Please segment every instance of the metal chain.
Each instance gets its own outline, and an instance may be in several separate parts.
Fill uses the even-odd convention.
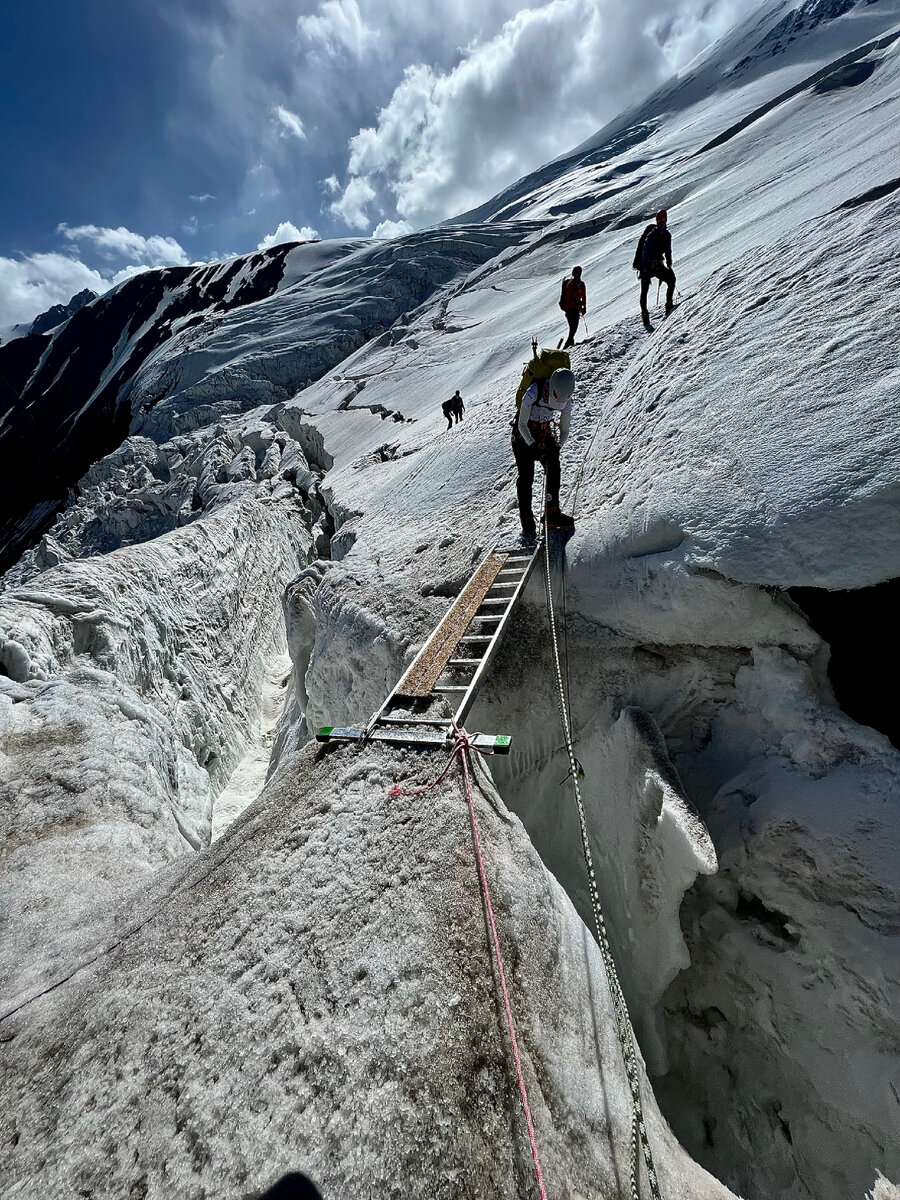
[[[639,1071],[633,1030],[615,964],[600,903],[586,823],[585,812],[578,781],[578,773],[562,676],[551,584],[551,567],[545,517],[544,542],[544,573],[560,714],[569,762],[573,790],[577,808],[582,844],[587,871],[590,896],[596,932],[613,1006],[619,1040],[632,1098],[632,1115],[630,1189],[632,1200],[640,1200],[640,1167],[639,1144],[642,1153],[652,1200],[662,1200],[643,1115]]]

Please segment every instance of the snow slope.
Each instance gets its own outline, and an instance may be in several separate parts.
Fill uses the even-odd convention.
[[[395,777],[432,778],[434,759],[368,749],[315,759],[303,746],[315,726],[367,719],[487,547],[517,532],[509,434],[511,396],[531,335],[556,343],[558,279],[577,260],[585,267],[593,338],[576,349],[577,409],[563,474],[579,525],[555,563],[555,600],[566,613],[566,668],[601,895],[630,1008],[663,1111],[688,1151],[736,1193],[831,1200],[886,1194],[900,1174],[897,1144],[900,956],[896,747],[840,712],[828,676],[828,650],[786,590],[799,585],[857,590],[897,577],[898,453],[893,250],[900,4],[811,1],[767,7],[644,105],[455,225],[381,245],[321,244],[291,249],[269,294],[210,316],[200,294],[179,293],[183,322],[164,335],[159,299],[141,327],[156,331],[140,353],[126,314],[109,323],[98,425],[127,413],[131,437],[91,470],[42,538],[28,533],[53,518],[38,497],[10,534],[31,548],[7,576],[0,604],[0,749],[12,851],[4,867],[8,1029],[3,1118],[23,1131],[3,1167],[23,1195],[45,1163],[56,1188],[156,1195],[257,1187],[281,1166],[309,1166],[331,1194],[381,1194],[401,1176],[404,1193],[528,1194],[528,1166],[487,980],[461,797],[449,782],[423,802],[384,800]],[[483,782],[489,845],[537,1113],[557,1194],[626,1194],[624,1098],[609,1010],[587,932],[586,890],[556,716],[543,598],[536,578],[472,717],[472,726],[514,734],[514,754],[490,766],[503,802]],[[661,203],[668,206],[683,306],[648,340],[640,326],[630,262],[638,230]],[[286,647],[293,671],[265,794],[206,851],[217,797],[233,812],[252,800],[271,723],[261,718]],[[719,1193],[650,1117],[667,1195]],[[97,301],[40,350],[47,371],[69,370],[71,331]],[[445,433],[439,403],[459,386],[468,407],[464,423]],[[7,424],[29,453],[42,437],[12,413]],[[134,1106],[147,1091],[153,1118],[148,1150]],[[240,259],[228,267],[226,289],[254,271]],[[86,1096],[101,1095],[105,1142]],[[65,439],[56,443],[62,470],[73,469]],[[465,945],[465,968],[445,949]]]

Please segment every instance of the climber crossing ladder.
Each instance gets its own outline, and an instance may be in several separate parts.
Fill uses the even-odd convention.
[[[493,548],[480,563],[466,585],[422,647],[416,658],[365,727],[323,727],[316,735],[318,742],[357,742],[369,739],[398,745],[445,748],[453,744],[454,728],[461,728],[471,708],[540,552],[540,541],[535,548]],[[473,749],[508,754],[512,738],[506,735],[479,734],[473,738]]]

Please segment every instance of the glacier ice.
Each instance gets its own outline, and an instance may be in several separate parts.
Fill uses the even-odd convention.
[[[2,1168],[10,1193],[251,1194],[285,1169],[307,1168],[329,1195],[526,1195],[532,1178],[493,989],[462,798],[453,777],[416,801],[388,797],[394,782],[427,784],[438,765],[429,756],[371,746],[321,755],[306,743],[316,725],[366,720],[487,548],[515,534],[509,398],[531,335],[555,343],[557,283],[576,252],[588,282],[593,338],[574,351],[579,398],[563,468],[579,524],[553,576],[566,614],[566,667],[602,901],[649,1076],[642,1081],[664,1196],[885,1197],[897,1190],[900,951],[896,748],[839,710],[827,678],[828,649],[787,594],[790,587],[863,588],[898,576],[897,368],[889,180],[895,175],[899,4],[826,2],[794,12],[795,41],[769,54],[782,7],[770,4],[682,76],[581,146],[458,223],[376,245],[359,239],[282,249],[194,272],[161,272],[85,306],[55,337],[19,338],[0,350],[54,411],[58,371],[84,385],[57,428],[5,412],[0,436],[15,434],[24,479],[35,455],[54,456],[53,484],[0,523],[4,546],[18,548],[0,589],[0,695]],[[479,802],[546,1173],[558,1195],[626,1195],[629,1112],[605,982],[594,944],[547,659],[545,607],[535,578],[471,720],[515,739],[510,761],[477,766]],[[669,207],[683,306],[646,342],[628,269],[637,229],[663,197]],[[466,396],[467,421],[446,434],[438,406],[449,385]],[[103,320],[96,360],[68,365],[78,333]],[[877,64],[861,78],[838,74],[847,55]]]

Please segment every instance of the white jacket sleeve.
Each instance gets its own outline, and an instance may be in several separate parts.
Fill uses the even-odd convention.
[[[561,449],[568,438],[571,421],[571,408],[567,408],[560,414],[559,439],[559,445]]]
[[[523,397],[518,414],[517,427],[518,431],[528,445],[534,445],[534,439],[528,428],[528,422],[530,418],[532,403],[536,390],[533,383],[528,389]]]

